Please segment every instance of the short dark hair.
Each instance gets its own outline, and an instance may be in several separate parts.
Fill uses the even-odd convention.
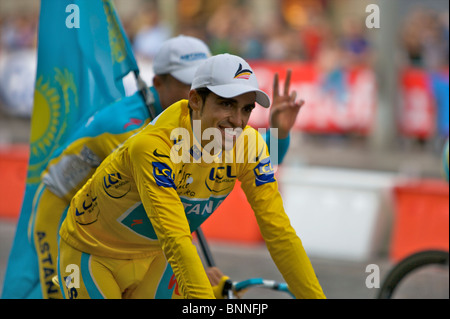
[[[155,78],[156,76],[160,78],[162,82],[166,82],[171,75],[172,74],[166,73],[164,74],[155,74]]]
[[[196,91],[200,96],[202,99],[202,100],[204,104],[207,98],[211,92],[208,88],[204,87],[206,88],[200,88],[196,89]]]
[[[205,103],[207,98],[211,92],[208,88],[204,87],[205,88],[199,88],[194,90],[200,95],[204,105]],[[192,110],[189,104],[188,103],[188,107],[190,111],[191,113],[192,111]]]

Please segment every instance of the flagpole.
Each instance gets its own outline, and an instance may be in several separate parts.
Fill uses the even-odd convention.
[[[154,108],[154,103],[155,101],[153,95],[152,95],[148,86],[144,80],[141,77],[138,70],[137,69],[134,73],[136,79],[137,85],[138,90],[142,96],[151,116],[151,119],[154,119],[156,116],[156,112]]]

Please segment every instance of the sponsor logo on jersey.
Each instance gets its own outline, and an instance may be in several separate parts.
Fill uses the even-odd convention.
[[[103,185],[102,185],[105,192],[109,197],[117,199],[124,197],[131,189],[131,185],[129,181],[123,179],[120,173],[114,173],[112,174],[107,174],[107,175],[103,177]]]
[[[208,190],[213,193],[219,193],[225,191],[230,191],[234,186],[236,180],[236,176],[232,165],[227,165],[225,166],[213,167],[210,171],[209,177],[205,179],[205,184]]]
[[[180,291],[179,293],[179,288],[177,280],[174,274],[172,274],[172,275],[169,282],[168,289],[169,290],[175,289],[174,292],[176,295],[181,296]]]
[[[228,194],[224,195],[212,195],[208,198],[192,198],[184,196],[180,196],[180,199],[184,207],[185,213],[188,220],[191,231],[195,231],[204,221],[210,217],[213,212],[217,209],[226,198]]]
[[[224,201],[228,194],[226,195],[222,195],[216,196],[212,195],[208,198],[193,198],[182,196],[179,197],[183,205],[187,220],[188,219],[191,232],[195,231],[221,204]],[[154,240],[158,240],[156,233],[144,207],[141,202],[137,202],[132,206],[122,215],[116,220],[133,232],[147,239]]]
[[[175,177],[173,173],[171,168],[166,164],[161,162],[152,162],[153,168],[153,174],[157,185],[161,187],[172,188],[176,189],[174,178]]]
[[[154,229],[148,217],[142,202],[138,202],[132,206],[121,216],[116,220],[125,226],[130,230],[135,233],[145,238],[152,240],[158,240]]]
[[[153,151],[153,155],[156,157],[165,158],[169,158],[170,160],[170,156],[166,155],[162,153],[156,149]]]
[[[77,223],[81,225],[88,225],[93,223],[97,221],[99,212],[97,200],[97,196],[93,197],[89,193],[85,195],[85,198],[81,205],[81,207],[75,207],[75,218]]]
[[[223,201],[227,195],[221,196],[216,196],[212,195],[210,198],[204,199],[195,199],[184,196],[180,196],[181,201],[184,207],[186,215],[189,217],[189,215],[203,216],[205,218],[209,217],[217,208]]]
[[[274,174],[274,170],[270,161],[270,160],[269,156],[268,158],[261,160],[259,164],[254,168],[255,182],[256,186],[260,186],[268,183],[275,182]]]

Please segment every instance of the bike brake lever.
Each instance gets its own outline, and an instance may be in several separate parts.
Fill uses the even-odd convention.
[[[225,281],[222,293],[223,296],[227,296],[229,300],[230,298],[231,300],[230,296],[232,296],[233,292],[232,293],[233,285],[232,281],[228,279],[228,280]]]

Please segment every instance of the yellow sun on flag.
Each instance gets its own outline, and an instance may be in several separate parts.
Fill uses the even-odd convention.
[[[52,147],[54,141],[63,115],[61,112],[61,103],[59,94],[57,90],[49,86],[49,83],[44,81],[42,75],[36,81],[34,101],[34,108],[31,126],[32,127],[30,142],[30,148],[32,155],[38,158],[46,158]]]

